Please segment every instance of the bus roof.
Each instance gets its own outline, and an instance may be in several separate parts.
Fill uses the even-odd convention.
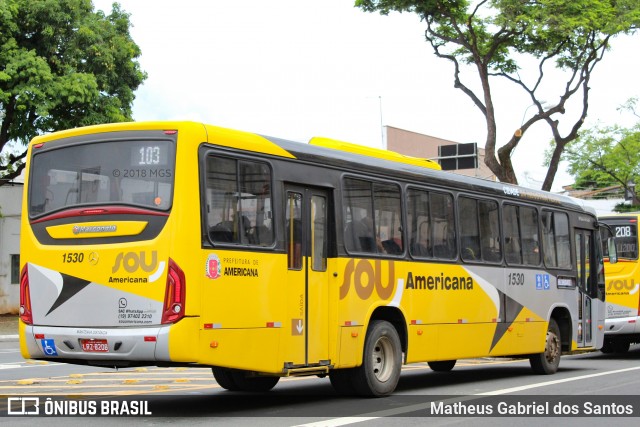
[[[640,218],[640,211],[632,211],[634,212],[614,213],[610,213],[598,216],[599,219],[622,219],[633,218],[637,219]]]
[[[314,164],[320,163],[334,168],[373,173],[390,178],[402,178],[416,182],[426,182],[444,188],[454,188],[463,191],[481,192],[492,195],[498,195],[516,200],[536,202],[589,212],[595,215],[595,211],[587,206],[582,201],[566,196],[519,186],[476,178],[439,170],[439,165],[432,160],[413,157],[385,150],[319,137],[313,138],[307,143],[303,143],[190,121],[151,121],[147,122],[128,122],[97,125],[66,130],[35,137],[30,144],[37,144],[59,139],[98,133],[145,130],[190,130],[202,134],[208,143],[235,149],[261,153],[282,158],[289,158]],[[198,145],[205,141],[197,141]]]
[[[391,178],[403,178],[414,181],[433,184],[445,188],[454,188],[464,191],[483,192],[494,196],[511,197],[515,200],[525,200],[563,207],[591,213],[595,216],[595,210],[585,205],[582,201],[566,196],[505,183],[496,182],[462,175],[429,167],[418,166],[413,162],[400,162],[396,159],[383,158],[379,156],[374,157],[349,150],[337,152],[337,148],[329,148],[315,144],[307,144],[270,137],[266,137],[293,155],[296,159],[316,164],[320,163],[335,167],[373,173]]]

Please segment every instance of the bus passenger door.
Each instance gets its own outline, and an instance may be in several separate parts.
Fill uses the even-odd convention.
[[[285,232],[288,258],[287,295],[289,319],[291,330],[289,353],[295,356],[292,360],[287,360],[291,367],[328,364],[328,287],[329,281],[327,267],[329,199],[330,191],[294,186],[286,186],[286,228]]]
[[[593,338],[596,332],[593,328],[597,328],[597,318],[594,320],[594,308],[593,299],[597,297],[596,265],[595,248],[596,239],[592,230],[580,229],[576,229],[575,233],[576,247],[576,256],[578,296],[578,308],[577,343],[578,347],[587,347],[595,345]]]

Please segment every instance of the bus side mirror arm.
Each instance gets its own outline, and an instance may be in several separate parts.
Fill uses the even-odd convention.
[[[611,237],[610,236],[607,240],[608,251],[609,259],[609,264],[613,264],[617,263],[618,259],[617,254],[615,240],[615,238]]]

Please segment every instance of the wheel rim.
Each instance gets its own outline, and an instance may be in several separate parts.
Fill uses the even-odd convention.
[[[560,357],[560,344],[557,335],[551,332],[547,332],[547,343],[545,351],[545,356],[547,361],[552,364]]]
[[[387,381],[392,376],[393,370],[393,362],[394,356],[392,342],[388,337],[380,337],[376,342],[373,349],[372,358],[372,370],[375,377],[378,381],[383,382]]]

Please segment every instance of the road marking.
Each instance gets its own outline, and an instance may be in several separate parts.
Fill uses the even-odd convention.
[[[384,418],[384,417],[397,416],[404,414],[419,411],[426,410],[430,407],[431,402],[418,404],[380,411],[373,412],[369,414],[363,414],[359,416],[330,419],[312,423],[296,425],[296,427],[336,427]],[[640,370],[640,366],[616,370],[562,379],[549,381],[522,386],[503,389],[475,394],[459,398],[449,399],[443,402],[448,403],[459,402],[478,399],[485,396],[500,395],[516,392],[563,383],[588,379],[607,375],[618,374],[638,370]],[[429,398],[429,395],[424,396]]]
[[[640,369],[640,367],[632,367],[623,369],[592,374],[583,375],[581,376],[555,380],[524,386],[515,387],[489,392],[474,394],[477,396],[485,396],[506,394],[546,386],[592,378],[613,374],[621,373]]]
[[[90,383],[107,382],[117,382],[119,387],[122,384],[141,386],[150,381],[156,382],[158,381],[176,383],[181,383],[203,381],[210,382],[215,385],[214,379],[209,377],[205,378],[170,378],[144,377],[135,379],[103,378],[91,378],[83,377],[81,378],[77,377],[73,378],[69,377],[62,377],[57,379],[47,378],[40,378],[43,383],[52,384],[65,383],[72,379],[82,380],[86,384]],[[18,380],[1,380],[0,384],[13,383]],[[96,387],[101,387],[101,385],[97,385]]]
[[[166,368],[137,368],[126,371],[78,373],[58,377],[40,378],[35,377],[21,380],[0,380],[0,394],[39,395],[63,396],[71,393],[75,395],[84,396],[102,395],[107,396],[119,396],[176,393],[184,392],[200,394],[220,389],[220,386],[216,383],[211,375],[202,375],[207,371],[197,368],[175,368],[170,370]],[[48,362],[44,365],[34,361],[12,362],[0,365],[4,369],[44,366],[69,365],[52,362]],[[170,383],[166,385],[154,384],[159,381]]]
[[[50,362],[43,364],[37,363],[33,363],[28,361],[26,362],[12,362],[4,364],[0,364],[0,370],[6,369],[25,368],[51,367],[58,366],[62,366],[67,364],[54,362]]]
[[[9,369],[13,369],[22,367],[21,365],[15,364],[0,364],[0,370]]]

